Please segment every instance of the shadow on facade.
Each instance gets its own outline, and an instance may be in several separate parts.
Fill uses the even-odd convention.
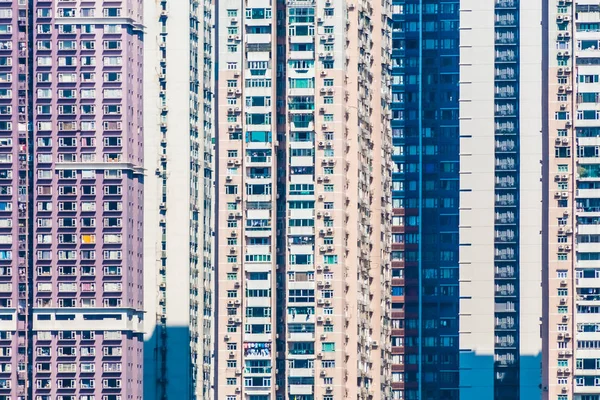
[[[499,364],[495,365],[494,355],[483,355],[472,352],[460,352],[460,400],[529,400],[542,398],[542,372],[541,368],[542,354],[532,355],[521,355],[518,361],[518,368],[504,367]]]
[[[194,399],[192,376],[192,355],[190,345],[190,332],[187,326],[176,327],[170,326],[161,331],[161,327],[155,325],[152,336],[146,336],[144,343],[143,372],[143,380],[144,400],[159,400],[167,397],[162,396],[168,394],[168,398],[177,400]],[[199,360],[201,366],[203,361]]]

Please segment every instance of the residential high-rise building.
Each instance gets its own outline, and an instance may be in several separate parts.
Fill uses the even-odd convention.
[[[39,0],[0,2],[0,381],[0,399],[142,399],[142,324],[143,316],[142,267],[143,130],[142,113],[142,1],[80,2]]]
[[[459,296],[458,284],[459,272],[459,62],[459,0],[443,1],[401,0],[393,3],[393,47],[392,98],[393,172],[392,205],[394,212],[392,223],[392,330],[391,337],[393,369],[392,374],[393,399],[455,400],[459,398],[458,318]]]
[[[145,308],[144,399],[213,399],[212,386],[213,328],[212,324],[213,304],[213,148],[212,7],[210,0],[200,1],[163,0],[144,4],[145,35],[144,90],[145,130],[145,257]]]
[[[600,38],[600,5],[591,1],[548,1],[544,16],[544,94],[547,99],[544,112],[544,211],[543,250],[544,268],[543,370],[543,399],[574,400],[600,400],[598,362],[600,355],[599,345],[600,317],[598,313],[600,286],[599,214],[600,162],[599,158],[600,130],[599,86],[600,64],[599,42]]]
[[[461,1],[460,20],[461,32],[460,55],[460,274],[460,400],[481,399],[532,399],[541,397],[541,352],[540,327],[542,315],[541,277],[542,265],[541,239],[542,223],[542,62],[542,2],[519,0]]]
[[[215,398],[231,400],[301,400],[355,398],[387,399],[391,397],[390,332],[391,171],[390,92],[391,52],[391,3],[293,0],[277,4],[260,0],[237,1],[223,0],[217,5],[217,52],[216,217],[216,275]]]

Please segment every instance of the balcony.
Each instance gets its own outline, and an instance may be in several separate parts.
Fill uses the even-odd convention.
[[[289,385],[288,388],[289,394],[294,396],[299,395],[312,395],[313,393],[313,385]]]

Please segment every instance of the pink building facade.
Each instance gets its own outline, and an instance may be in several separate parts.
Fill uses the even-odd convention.
[[[101,400],[141,399],[142,321],[142,112],[142,2],[46,1],[2,1],[0,9],[0,399],[73,400]]]

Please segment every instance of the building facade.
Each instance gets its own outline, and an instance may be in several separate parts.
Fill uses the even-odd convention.
[[[459,1],[445,1],[402,0],[393,2],[393,48],[392,95],[393,175],[392,204],[394,212],[392,222],[392,363],[392,399],[458,399],[459,377],[458,338],[459,214]]]
[[[511,0],[482,1],[461,1],[460,102],[460,275],[460,373],[461,399],[532,399],[541,397],[541,353],[540,326],[542,315],[541,273],[542,269],[541,235],[542,227],[542,62],[542,2]]]
[[[147,2],[144,6],[145,36],[144,86],[145,148],[145,271],[144,281],[145,307],[144,399],[180,398],[185,399],[212,399],[213,313],[213,181],[212,34],[212,5],[210,1],[181,1],[164,0],[157,2]]]
[[[390,320],[391,182],[390,81],[391,57],[391,3],[294,0],[276,4],[260,0],[238,1],[224,0],[218,3],[216,21],[217,53],[216,216],[216,274],[215,397],[220,399],[287,400],[340,399],[345,397],[382,399],[390,397]]]
[[[142,75],[142,1],[124,2],[116,1],[109,4],[43,1],[16,1],[0,3],[0,312],[0,399],[98,399],[115,400],[125,397],[142,399],[142,229],[143,166]]]
[[[546,268],[544,272],[543,379],[543,399],[588,400],[600,399],[598,361],[599,356],[598,335],[600,320],[597,316],[600,269],[596,260],[600,258],[597,244],[599,236],[598,197],[597,191],[599,176],[598,148],[600,133],[600,124],[598,115],[598,82],[600,57],[598,43],[600,36],[600,5],[590,1],[550,1],[544,15],[545,35],[544,39],[546,74],[544,78],[544,90],[548,100],[545,111],[545,184],[544,189],[545,223],[543,248]]]

